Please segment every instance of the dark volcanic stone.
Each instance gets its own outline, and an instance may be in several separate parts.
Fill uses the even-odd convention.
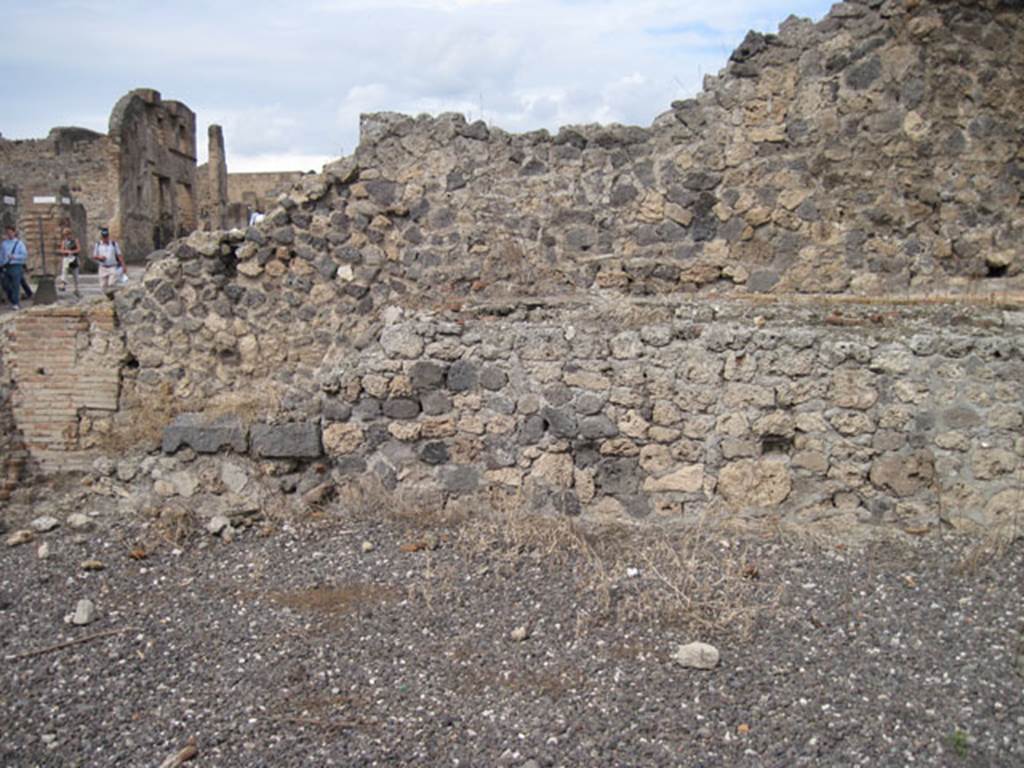
[[[619,432],[616,425],[606,416],[602,415],[588,417],[581,420],[579,424],[579,435],[583,438],[589,439],[608,438],[616,436]]]
[[[352,410],[352,415],[356,418],[362,420],[371,420],[377,418],[381,415],[381,402],[375,398],[369,397],[362,397],[355,405]]]
[[[568,411],[551,407],[546,407],[541,410],[541,415],[546,422],[551,433],[557,437],[572,438],[576,436],[578,432],[578,426],[576,418],[574,414]]]
[[[383,408],[383,412],[385,416],[392,419],[403,420],[414,419],[420,414],[420,403],[414,400],[403,398],[396,398],[385,401]]]
[[[858,90],[863,90],[869,87],[881,76],[882,70],[881,60],[879,56],[875,55],[866,61],[851,68],[846,75],[846,82],[849,87]]]
[[[318,458],[322,453],[320,429],[319,424],[312,422],[302,422],[278,425],[255,424],[251,429],[253,455],[264,458]]]
[[[185,413],[177,416],[171,424],[166,427],[163,434],[162,449],[164,453],[173,453],[182,447],[189,447],[198,453],[216,453],[225,447],[240,453],[247,451],[248,437],[248,430],[239,417],[232,415],[223,416],[212,420],[203,413]]]
[[[424,391],[438,388],[442,386],[445,380],[446,374],[444,367],[438,363],[427,361],[417,361],[411,368],[409,373],[412,384],[416,391]]]
[[[459,466],[446,468],[442,471],[441,478],[442,483],[445,489],[450,492],[457,493],[467,492],[475,490],[479,484],[479,473],[477,469],[467,466]]]
[[[448,371],[447,378],[447,386],[451,391],[458,392],[468,391],[476,387],[478,378],[476,366],[471,362],[463,360],[459,360],[452,364]]]
[[[447,463],[450,458],[449,449],[445,443],[438,441],[433,441],[425,444],[422,448],[419,455],[420,459],[425,463],[433,465],[439,465]]]

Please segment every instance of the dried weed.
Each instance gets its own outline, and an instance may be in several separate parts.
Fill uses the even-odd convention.
[[[610,621],[620,623],[654,623],[667,626],[685,626],[711,636],[729,633],[748,636],[759,613],[777,603],[779,593],[757,588],[757,571],[749,563],[748,548],[717,537],[704,525],[657,532],[626,525],[592,525],[568,518],[555,518],[520,512],[500,516],[492,515],[472,520],[456,531],[457,541],[467,555],[476,559],[505,560],[531,556],[571,570],[578,595],[576,626],[581,633],[591,626]]]

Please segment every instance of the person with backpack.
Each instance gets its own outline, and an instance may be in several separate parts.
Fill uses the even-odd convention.
[[[104,227],[100,229],[100,241],[95,244],[92,257],[99,265],[99,279],[101,289],[109,295],[113,292],[119,281],[121,275],[127,275],[123,254],[117,242],[110,239],[108,228]]]
[[[24,280],[23,271],[28,255],[26,246],[17,236],[17,229],[12,225],[6,225],[5,230],[5,238],[0,245],[0,268],[3,272],[2,279],[4,291],[14,310],[20,309],[20,296]],[[28,297],[32,295],[29,290]]]

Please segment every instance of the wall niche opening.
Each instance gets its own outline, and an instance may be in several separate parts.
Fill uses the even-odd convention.
[[[761,446],[762,454],[788,454],[792,452],[793,446],[793,438],[782,435],[768,434],[761,437]]]

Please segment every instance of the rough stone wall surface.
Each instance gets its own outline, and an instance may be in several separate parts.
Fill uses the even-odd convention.
[[[7,421],[11,431],[4,430],[13,447],[22,447],[32,468],[47,472],[88,468],[98,454],[96,448],[103,438],[102,430],[118,407],[123,344],[111,306],[102,303],[79,307],[57,307],[37,308],[5,318],[2,337],[3,387],[10,395],[0,413],[0,421]]]
[[[62,188],[67,188],[74,201],[83,205],[87,213],[88,228],[77,234],[84,244],[95,238],[95,229],[100,225],[114,226],[118,207],[117,148],[107,136],[79,128],[54,128],[45,140],[0,140],[0,166],[3,170],[4,180],[15,188],[14,193],[28,202],[33,194],[52,194]]]
[[[566,128],[553,138],[542,132],[514,137],[451,116],[437,120],[388,115],[366,116],[356,159],[359,171],[346,211],[362,234],[408,268],[404,277],[460,281],[466,291],[516,279],[490,263],[522,263],[533,282],[610,287],[639,292],[734,284],[753,291],[876,292],[948,283],[953,278],[1019,274],[1024,227],[1020,206],[1024,160],[1019,116],[1024,108],[1024,30],[1019,9],[993,3],[910,3],[841,3],[818,25],[790,18],[776,35],[751,34],[698,98],[676,104],[650,128]]]
[[[586,126],[514,136],[455,115],[414,118],[388,114],[366,116],[358,152],[301,181],[256,227],[230,232],[197,232],[153,255],[143,280],[118,293],[115,303],[133,366],[123,374],[125,414],[168,395],[177,409],[200,412],[241,392],[260,396],[262,416],[205,427],[203,413],[177,424],[176,441],[194,448],[228,438],[261,461],[321,462],[339,484],[373,478],[390,488],[425,488],[453,498],[507,491],[529,505],[572,513],[681,517],[706,511],[894,521],[924,528],[940,517],[991,525],[1017,513],[1021,491],[1021,317],[1012,309],[983,311],[975,300],[930,311],[927,292],[965,293],[983,284],[1019,307],[1022,213],[1024,27],[1019,9],[1005,2],[865,2],[840,3],[818,25],[790,18],[775,36],[750,35],[700,97],[676,104],[650,128]],[[805,313],[795,294],[860,294],[860,305],[837,298]],[[748,296],[768,292],[795,308],[764,309]],[[918,304],[892,304],[891,295],[913,291]]]
[[[228,199],[233,202],[244,203],[264,213],[274,207],[278,196],[289,191],[304,176],[301,172],[228,173]]]
[[[112,111],[110,121],[110,135],[118,147],[118,174],[119,206],[116,231],[127,259],[139,261],[152,251],[195,229],[197,222],[195,114],[182,103],[162,100],[159,93],[150,89],[137,89],[121,98]]]
[[[2,177],[0,177],[0,225],[5,226],[9,224],[17,224],[18,205],[17,190],[12,186],[5,183]]]
[[[713,510],[739,514],[775,514],[808,521],[837,516],[927,528],[941,518],[993,526],[1021,511],[1024,452],[1024,312],[900,309],[831,310],[687,304],[632,307],[630,312],[595,308],[521,311],[504,318],[392,312],[377,336],[356,355],[342,345],[316,371],[321,393],[306,400],[306,419],[323,425],[323,445],[339,479],[374,472],[388,488],[401,483],[453,495],[497,487],[521,491],[530,507],[570,513],[684,517]]]
[[[224,228],[245,228],[253,211],[264,213],[273,208],[279,196],[288,192],[306,175],[300,171],[288,172],[266,172],[226,173],[227,188],[222,199],[226,201]],[[205,229],[217,229],[210,225],[211,217],[208,213],[218,207],[218,197],[211,169],[212,162],[197,167],[197,184],[201,226]]]

